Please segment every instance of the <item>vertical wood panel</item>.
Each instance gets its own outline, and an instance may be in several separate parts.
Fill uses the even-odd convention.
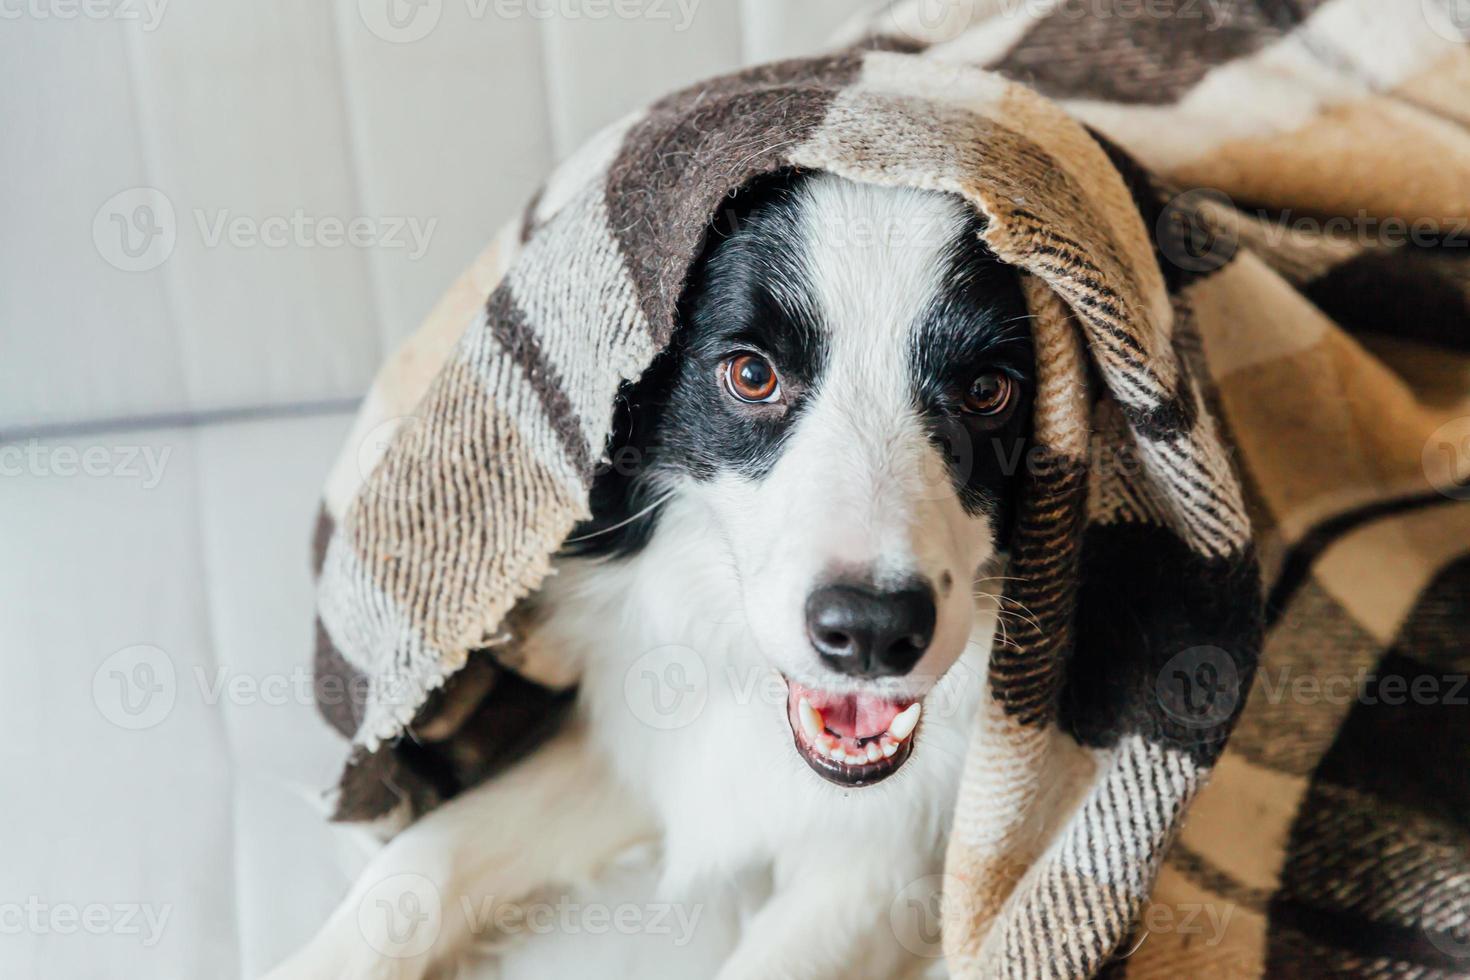
[[[527,4],[559,11],[557,16],[544,19],[549,65],[551,108],[558,159],[565,156],[596,131],[637,106],[698,79],[731,70],[741,63],[740,5],[723,0],[526,0]],[[644,16],[620,17],[614,12],[619,9],[643,11]],[[592,12],[614,10],[612,14],[595,18]]]
[[[4,25],[0,102],[7,133],[0,156],[11,179],[0,190],[6,233],[0,240],[4,285],[0,292],[0,426],[343,397],[361,393],[387,346],[404,337],[443,289],[543,178],[550,162],[629,109],[687,82],[753,61],[815,50],[849,11],[848,0],[438,0],[398,7],[433,23],[387,21],[388,0],[339,0],[327,6],[264,0],[258,3],[168,5],[152,31],[133,23],[21,19]],[[92,241],[93,217],[116,191],[155,186],[174,208],[176,242],[161,267],[121,272]],[[247,235],[300,216],[281,246],[229,240],[228,221],[239,219]],[[369,246],[339,242],[342,224],[367,218]],[[410,221],[429,236],[422,256],[407,224],[384,243],[393,223]]]
[[[744,55],[747,62],[758,62],[809,55],[829,47],[834,32],[862,9],[864,4],[848,0],[741,0],[746,25]]]
[[[501,223],[513,217],[545,176],[551,157],[539,24],[528,17],[499,17],[495,0],[457,0],[411,8],[417,18],[394,22],[385,18],[389,0],[338,0],[336,7],[344,61],[346,100],[363,207],[370,213],[414,218],[432,229],[426,253],[415,259],[407,249],[373,250],[386,343],[392,347],[408,334],[449,284],[489,242]]]
[[[185,397],[165,276],[159,271],[129,273],[109,264],[93,239],[94,216],[117,192],[151,182],[136,130],[126,48],[128,34],[138,26],[108,21],[20,19],[0,21],[0,283],[0,429],[118,414],[143,414],[177,407]],[[123,232],[102,215],[103,245]]]
[[[343,761],[344,743],[320,718],[310,698],[309,675],[314,602],[307,555],[324,461],[337,453],[351,422],[343,416],[210,427],[197,434],[201,539],[216,661],[223,677],[256,680],[267,697],[224,698],[216,709],[229,737],[231,765],[236,776],[234,858],[241,971],[213,973],[255,979],[306,943],[340,899],[348,882],[335,839],[339,831],[326,823],[321,791],[332,785]],[[289,901],[281,901],[283,884],[290,884]]]
[[[192,409],[340,397],[361,392],[379,359],[377,317],[366,249],[350,246],[330,223],[351,221],[363,213],[353,180],[337,62],[335,25],[330,7],[283,0],[256,0],[250,3],[171,4],[158,30],[132,36],[144,135],[156,164],[155,182],[171,196],[178,217],[178,247],[163,268],[173,286]],[[247,237],[218,235],[236,221]]]
[[[0,946],[0,977],[222,977],[236,974],[231,760],[218,714],[197,677],[211,677],[213,661],[201,556],[194,433],[174,430],[40,444],[53,460],[64,450],[81,455],[100,452],[118,466],[105,473],[0,478],[0,537],[11,560],[0,562],[0,632],[5,638],[0,664],[0,774],[32,804],[6,807],[4,860],[0,860],[0,895],[32,896],[52,907],[129,902],[168,916],[153,946],[140,933],[38,930],[6,935]],[[133,475],[124,460],[128,450],[159,465]]]

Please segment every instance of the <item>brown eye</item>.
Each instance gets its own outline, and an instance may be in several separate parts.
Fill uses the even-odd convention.
[[[726,386],[732,395],[741,401],[751,403],[768,403],[776,401],[780,394],[779,380],[774,368],[765,358],[754,354],[740,354],[725,361],[723,372]]]
[[[966,412],[980,416],[993,417],[1000,415],[1009,407],[1014,398],[1015,384],[1011,377],[999,371],[987,371],[976,377],[965,397],[964,408]]]

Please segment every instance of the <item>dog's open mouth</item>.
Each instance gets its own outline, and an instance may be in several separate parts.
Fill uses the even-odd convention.
[[[894,701],[863,694],[835,694],[807,688],[788,678],[788,717],[797,751],[813,770],[830,781],[845,786],[863,786],[879,782],[896,772],[911,755],[914,734],[922,711],[919,701]]]

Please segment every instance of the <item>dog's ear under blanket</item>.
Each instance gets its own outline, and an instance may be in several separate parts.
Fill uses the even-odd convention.
[[[338,797],[338,817],[399,825],[525,752],[560,718],[576,681],[527,660],[517,639],[535,627],[523,604],[586,509],[620,385],[637,377],[669,340],[681,289],[720,202],[757,176],[790,167],[828,171],[856,181],[950,191],[984,216],[986,244],[1022,272],[1039,361],[1035,428],[1013,540],[1010,595],[1029,615],[992,654],[988,693],[969,753],[946,866],[944,948],[955,975],[1088,976],[1100,968],[1132,930],[1185,816],[1243,714],[1263,645],[1263,595],[1290,574],[1309,579],[1297,549],[1315,523],[1425,487],[1419,448],[1447,415],[1418,403],[1407,377],[1390,374],[1324,315],[1323,279],[1390,259],[1319,236],[1287,244],[1215,198],[1171,199],[1153,173],[1208,182],[1278,208],[1294,206],[1303,161],[1356,125],[1389,125],[1400,143],[1427,140],[1460,168],[1419,172],[1396,193],[1352,167],[1377,213],[1443,220],[1466,202],[1470,137],[1445,133],[1470,115],[1443,87],[1420,81],[1408,52],[1470,81],[1468,58],[1407,17],[1333,0],[1310,17],[1240,25],[1226,46],[1185,37],[1156,52],[1115,21],[1094,46],[1060,47],[1044,15],[1023,31],[977,2],[961,30],[911,22],[901,4],[864,44],[826,57],[768,65],[690,87],[622,120],[564,165],[379,376],[327,491],[319,533],[318,703],[353,746]],[[1268,100],[1232,107],[1210,76],[1233,71],[1242,92],[1257,72],[1290,90],[1292,79],[1266,62],[1273,49],[1297,71],[1298,116],[1284,118]],[[1302,409],[1346,378],[1365,385],[1387,437]],[[1094,768],[1065,804],[1049,791],[1058,738],[1087,747]],[[1201,98],[1250,136],[1185,146],[1180,133],[1200,134]],[[1446,275],[1437,315],[1464,324],[1464,268]],[[1326,94],[1322,79],[1359,56],[1372,70]],[[1330,29],[1339,61],[1318,63],[1304,35]],[[1254,882],[1250,913],[1267,922],[1272,883]],[[1359,592],[1331,590],[1337,614],[1352,620]],[[1275,590],[1271,614],[1290,617],[1294,592]],[[1263,939],[1242,955],[1259,967],[1268,957]],[[1389,112],[1381,91],[1413,91]],[[1137,57],[1107,59],[1105,45],[1125,45]],[[1051,44],[1051,61],[1038,61],[1027,45]],[[1305,132],[1296,152],[1278,137]]]

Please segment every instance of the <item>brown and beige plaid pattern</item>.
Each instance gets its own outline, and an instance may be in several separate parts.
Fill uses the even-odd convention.
[[[1030,614],[995,653],[963,780],[946,867],[943,944],[953,976],[1470,976],[1470,506],[1470,51],[1453,36],[1455,9],[1445,0],[1157,0],[1128,15],[1057,0],[911,0],[863,23],[853,44],[825,57],[769,65],[687,88],[619,122],[561,168],[381,373],[327,489],[319,534],[318,696],[325,714],[354,744],[337,803],[342,819],[384,818],[394,827],[527,750],[559,716],[576,681],[519,658],[520,606],[587,505],[618,391],[669,341],[681,286],[721,199],[758,174],[793,166],[962,195],[984,215],[989,246],[1023,272],[1040,362],[1035,444],[1013,546],[1011,598]],[[1207,935],[1179,924],[1192,910],[1224,925]]]

